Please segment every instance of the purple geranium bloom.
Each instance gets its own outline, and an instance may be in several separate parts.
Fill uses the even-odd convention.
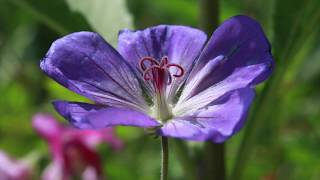
[[[83,129],[95,129],[118,125],[133,126],[153,128],[158,135],[199,141],[210,140],[214,142],[223,142],[235,133],[243,126],[250,105],[254,96],[254,86],[263,81],[271,74],[273,61],[269,44],[259,24],[254,20],[245,16],[235,16],[226,21],[216,30],[208,41],[205,33],[200,30],[184,26],[168,25],[161,25],[138,31],[122,30],[119,35],[118,52],[113,48],[97,33],[89,32],[81,32],[73,33],[55,41],[41,62],[41,68],[48,75],[67,88],[92,100],[95,104],[59,101],[54,102],[55,109],[76,127]]]
[[[27,162],[20,160],[16,160],[12,158],[4,152],[1,149],[0,152],[0,179],[3,180],[31,180],[31,169],[30,164],[27,163]]]
[[[95,146],[104,142],[109,143],[114,149],[118,149],[122,147],[122,143],[115,135],[113,129],[109,128],[97,131],[89,130],[83,130],[83,131],[69,127],[61,126],[52,116],[45,114],[36,114],[33,119],[33,126],[36,131],[48,142],[53,159],[52,163],[45,169],[42,179],[47,180],[54,180],[56,179],[67,180],[74,176],[82,176],[83,179],[103,179],[102,168],[100,157],[94,148]]]

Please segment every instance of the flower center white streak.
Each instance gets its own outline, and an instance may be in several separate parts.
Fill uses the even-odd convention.
[[[190,106],[189,108],[187,107],[189,103],[184,103],[187,101],[192,97],[195,95],[196,94],[194,94],[198,86],[212,73],[215,68],[223,63],[225,56],[221,55],[218,56],[208,62],[207,63],[199,72],[197,72],[195,76],[188,80],[188,81],[182,92],[182,93],[173,111],[175,112],[173,113],[179,115],[187,113],[185,111],[181,111],[181,109],[188,109],[190,108],[194,109],[195,108]],[[182,108],[181,106],[186,106]]]
[[[196,111],[201,108],[206,106],[218,98],[231,91],[245,87],[246,87],[253,81],[248,76],[247,72],[251,72],[250,77],[256,77],[263,72],[266,68],[264,64],[255,64],[257,65],[252,65],[241,68],[235,69],[233,73],[229,76],[223,80],[212,85],[206,89],[175,106],[172,111],[174,115],[184,115],[187,113],[189,114]]]

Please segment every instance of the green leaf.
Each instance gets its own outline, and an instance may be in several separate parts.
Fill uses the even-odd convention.
[[[308,60],[301,68],[299,72],[299,76],[298,77],[300,81],[307,81],[311,82],[315,80],[320,77],[320,60],[319,62],[320,56],[320,47],[318,44],[319,48],[318,46],[308,58]]]
[[[83,1],[75,0],[66,0],[71,9],[75,11],[79,12],[86,18],[93,29],[99,33],[111,44],[115,46],[117,42],[117,35],[120,30],[126,28],[132,28],[132,20],[130,15],[127,9],[126,4],[124,0],[97,0],[93,1],[89,0],[81,0]]]
[[[274,35],[275,40],[274,47],[277,58],[278,56],[280,64],[287,63],[291,63],[288,58],[292,57],[299,53],[299,51],[302,47],[306,45],[306,41],[312,38],[319,33],[319,28],[318,23],[320,19],[320,11],[316,8],[320,6],[320,1],[316,0],[303,1],[297,0],[284,0],[275,2],[274,27]]]
[[[11,81],[15,77],[16,73],[20,71],[22,67],[22,59],[25,52],[25,50],[30,44],[33,38],[32,28],[30,25],[26,24],[20,24],[12,33],[11,37],[7,37],[6,36],[7,40],[0,51],[0,87],[3,86]],[[25,34],[29,34],[29,36],[25,36]]]
[[[64,0],[47,1],[29,0],[12,0],[8,1],[20,9],[24,11],[25,15],[30,16],[42,23],[60,35],[64,35],[75,31],[86,30],[90,30],[89,26],[85,19],[79,14],[75,13],[72,13],[67,4]]]

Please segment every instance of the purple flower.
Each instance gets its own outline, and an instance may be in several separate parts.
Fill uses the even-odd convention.
[[[99,131],[85,130],[81,131],[70,127],[65,127],[59,124],[52,116],[44,114],[36,114],[33,119],[33,126],[36,131],[48,142],[53,160],[51,164],[46,168],[42,178],[45,180],[51,180],[60,179],[67,180],[74,176],[82,176],[83,179],[102,179],[102,167],[98,153],[94,149],[95,146],[104,142],[109,143],[115,149],[119,149],[122,147],[122,143],[115,135],[112,129],[108,128]]]
[[[27,180],[31,179],[31,169],[26,162],[19,160],[12,159],[11,157],[4,152],[0,150],[0,179],[3,180]]]
[[[113,48],[98,34],[91,32],[81,32],[73,33],[55,41],[41,62],[41,68],[48,75],[67,88],[92,100],[96,104],[60,101],[53,102],[56,110],[76,127],[83,129],[96,129],[118,125],[154,128],[158,135],[199,141],[210,140],[214,142],[222,142],[240,130],[244,123],[249,108],[254,96],[254,87],[266,79],[271,74],[273,62],[269,44],[259,24],[254,20],[245,16],[235,16],[226,21],[216,30],[208,41],[205,33],[197,29],[183,26],[167,25],[161,25],[138,31],[122,30],[119,35],[118,52]]]

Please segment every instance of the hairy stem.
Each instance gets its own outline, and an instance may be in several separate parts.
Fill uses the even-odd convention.
[[[161,139],[161,180],[167,180],[168,178],[168,164],[169,158],[168,160],[169,156],[168,145],[168,141],[167,137],[162,136]]]

